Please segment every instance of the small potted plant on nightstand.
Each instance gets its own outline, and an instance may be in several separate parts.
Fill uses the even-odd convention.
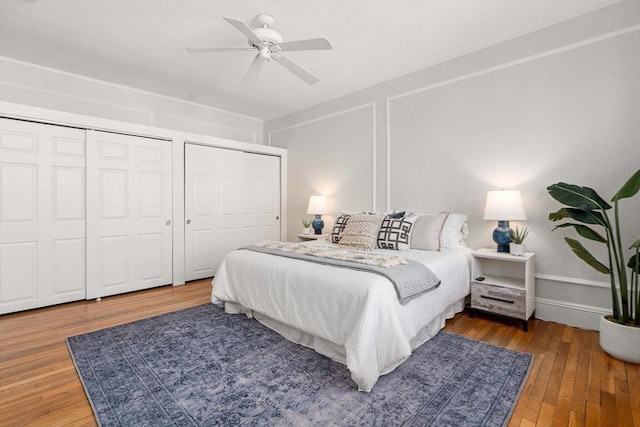
[[[302,219],[303,229],[303,234],[308,235],[306,234],[311,234],[311,229],[310,229],[312,221],[311,219],[307,217],[303,217]]]
[[[525,255],[526,251],[526,247],[524,241],[527,236],[529,232],[526,227],[520,230],[517,225],[515,230],[509,228],[509,235],[511,240],[510,247],[510,252],[512,255],[521,256]]]
[[[599,196],[593,189],[561,182],[547,187],[550,195],[559,202],[568,206],[548,215],[551,221],[558,221],[567,219],[575,221],[558,224],[556,228],[572,227],[581,237],[604,245],[608,255],[604,262],[597,259],[577,240],[565,236],[565,240],[576,255],[596,270],[609,276],[611,289],[612,307],[613,314],[602,316],[600,320],[600,345],[604,351],[617,358],[632,363],[640,364],[640,287],[638,279],[640,272],[640,238],[636,238],[629,248],[631,253],[624,254],[622,237],[630,238],[623,233],[619,217],[618,205],[620,200],[631,198],[640,191],[640,168],[629,179],[612,198],[613,207],[613,219],[609,218],[607,212],[612,206]],[[637,222],[638,216],[635,211],[632,217]]]

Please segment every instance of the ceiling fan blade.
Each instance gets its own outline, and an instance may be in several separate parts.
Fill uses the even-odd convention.
[[[275,52],[271,52],[271,58],[278,62],[286,68],[291,72],[309,84],[314,84],[320,81],[317,78],[302,68],[287,58],[280,54]]]
[[[257,80],[260,71],[265,61],[261,56],[259,52],[255,57],[250,66],[244,78],[243,77],[243,82],[249,84],[254,84]]]
[[[244,51],[255,50],[255,47],[246,47],[230,48],[208,47],[194,47],[192,48],[187,48],[187,51],[191,53],[199,53],[216,52],[239,51]]]
[[[319,50],[332,49],[332,46],[328,39],[324,38],[315,38],[317,39],[312,39],[293,41],[278,43],[273,45],[272,48],[277,46],[281,51],[312,50]]]
[[[234,18],[224,17],[222,18],[225,20],[246,36],[250,41],[259,46],[263,48],[264,44],[260,38],[255,34],[251,28],[246,25],[243,21]]]

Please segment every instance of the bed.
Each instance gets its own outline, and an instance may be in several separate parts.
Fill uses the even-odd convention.
[[[392,371],[411,355],[411,351],[437,334],[444,326],[446,320],[463,310],[466,298],[470,291],[470,249],[462,247],[432,251],[413,249],[401,252],[387,249],[374,249],[372,253],[399,256],[418,261],[428,266],[440,279],[440,285],[402,305],[391,282],[380,275],[247,250],[239,250],[229,253],[222,262],[213,281],[212,302],[222,306],[230,313],[245,313],[294,342],[312,348],[317,352],[347,366],[359,391],[370,392],[380,376]],[[310,245],[339,246],[333,243],[319,241],[306,243]]]

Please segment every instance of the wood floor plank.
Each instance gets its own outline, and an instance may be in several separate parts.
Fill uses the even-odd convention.
[[[573,391],[571,398],[571,403],[570,407],[572,412],[584,416],[585,412],[589,379],[589,366],[591,355],[590,337],[591,331],[577,329],[574,334],[572,340],[572,344],[577,346],[579,354],[576,369]]]
[[[633,422],[635,426],[640,426],[640,369],[635,368],[640,368],[640,364],[635,366],[630,364],[626,364],[627,374],[627,381],[629,389],[629,394],[632,398],[633,402],[631,406]]]
[[[551,427],[552,425],[554,415],[556,407],[554,405],[546,403],[542,404],[536,425],[542,427]]]
[[[629,388],[625,374],[625,379],[616,378],[615,383],[615,396],[617,420],[619,426],[629,426],[633,425],[633,417],[629,392]],[[640,396],[637,396],[635,402],[636,406],[640,406]]]
[[[602,427],[619,427],[623,424],[618,424],[617,419],[618,417],[616,405],[616,397],[613,393],[609,393],[605,391],[601,391],[601,423]]]
[[[171,286],[104,298],[100,301],[84,301],[0,316],[0,426],[96,426],[92,410],[67,349],[65,338],[209,302],[211,287],[209,279],[178,287]],[[640,406],[631,400],[640,395],[640,367],[614,360],[599,348],[598,333],[534,319],[529,323],[529,332],[522,332],[518,321],[484,315],[471,318],[466,311],[449,320],[445,328],[449,331],[504,347],[533,354],[534,360],[528,377],[508,425],[513,427],[552,426],[612,426],[617,421],[640,427]]]
[[[573,411],[570,411],[569,422],[568,426],[571,427],[576,427],[583,426],[585,425],[585,421],[584,414],[577,413]]]
[[[590,362],[588,374],[589,378],[588,385],[588,391],[587,398],[588,402],[595,404],[600,405],[601,387],[601,381],[602,371],[601,366],[604,360],[600,351],[598,351],[599,347],[599,342],[598,337],[592,336],[590,349]]]
[[[601,427],[601,409],[600,405],[592,402],[587,402],[585,414],[585,427]]]

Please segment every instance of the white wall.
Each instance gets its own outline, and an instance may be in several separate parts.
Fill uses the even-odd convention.
[[[406,209],[424,212],[453,211],[468,213],[471,233],[467,244],[473,248],[494,246],[490,234],[496,223],[482,220],[486,191],[501,188],[521,189],[528,218],[523,224],[530,228],[527,250],[537,252],[537,317],[597,330],[598,314],[608,312],[610,305],[606,277],[592,270],[572,254],[561,237],[572,233],[552,230],[546,215],[560,207],[547,194],[546,187],[558,180],[592,187],[608,199],[640,165],[640,3],[630,0],[578,18],[300,112],[264,123],[266,142],[274,146],[287,148],[291,156],[289,182],[289,237],[298,231],[309,194],[327,194],[333,202],[333,216],[343,209]],[[622,218],[626,226],[626,243],[630,244],[640,233],[640,198],[623,202]]]
[[[0,57],[0,101],[9,102],[114,120],[252,143],[263,144],[263,121],[258,119],[206,106],[135,89],[66,72],[19,61],[5,57]]]
[[[293,191],[289,190],[288,199],[288,209],[294,209],[296,214],[289,218],[288,233],[290,239],[295,241],[295,235],[302,232],[302,219],[305,215],[310,195],[331,195],[329,202],[329,210],[334,213],[343,210],[374,209],[373,192],[376,178],[374,161],[375,135],[374,104],[366,104],[346,111],[341,111],[335,114],[316,118],[312,121],[274,131],[270,135],[282,142],[279,148],[287,148],[289,160],[289,176],[296,176]],[[329,226],[334,222],[334,214],[323,215],[325,223],[324,233],[330,230]],[[355,181],[359,185],[350,185]],[[305,141],[301,145],[298,141]]]

